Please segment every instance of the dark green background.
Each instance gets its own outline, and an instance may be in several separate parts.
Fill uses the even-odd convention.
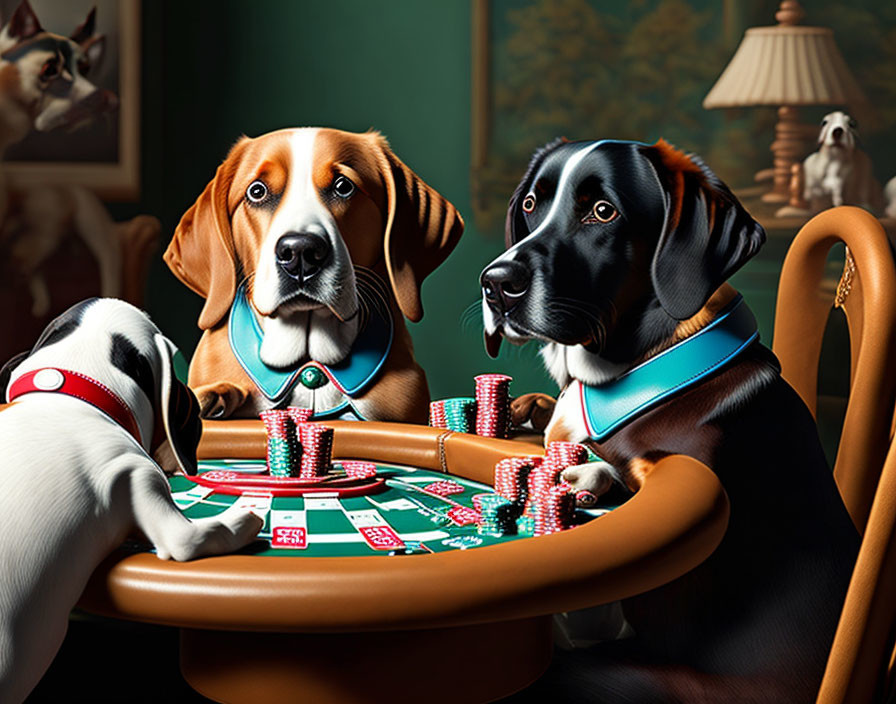
[[[243,133],[252,136],[289,126],[328,126],[360,132],[374,127],[388,137],[396,153],[425,180],[455,204],[467,220],[466,231],[456,251],[423,285],[425,316],[421,323],[410,325],[418,359],[428,374],[433,398],[469,394],[475,373],[502,370],[516,378],[512,391],[554,390],[532,345],[519,349],[504,345],[499,361],[488,360],[481,342],[481,317],[477,310],[479,272],[502,248],[500,232],[481,233],[473,220],[471,201],[471,2],[467,0],[346,0],[336,3],[285,0],[177,2],[173,0],[146,0],[143,4],[142,197],[138,203],[111,206],[118,219],[146,212],[162,219],[164,248],[183,212],[193,203],[234,141]],[[159,251],[152,266],[146,306],[160,327],[189,355],[200,335],[195,324],[202,301],[174,279],[162,262]],[[778,234],[735,281],[757,312],[764,341],[770,342],[777,273],[791,233]],[[860,25],[837,18],[871,16],[867,1],[850,8],[825,0],[812,20],[837,22],[837,38],[849,62],[857,50]],[[766,149],[772,136],[769,128],[755,168],[771,165]],[[643,140],[665,135],[676,117],[672,115]],[[890,167],[875,146],[876,168],[882,178]],[[692,2],[700,12],[718,13],[714,2]],[[650,10],[656,2],[634,2],[631,13]],[[719,112],[701,111],[710,125],[719,122]],[[881,132],[872,137],[874,145],[892,144]],[[572,137],[614,137],[618,134],[577,134]],[[890,23],[877,32],[894,32]],[[773,6],[764,22],[772,23]],[[891,72],[891,61],[880,68]],[[739,36],[725,41],[736,45]]]

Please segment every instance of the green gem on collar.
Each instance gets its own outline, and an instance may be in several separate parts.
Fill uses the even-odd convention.
[[[328,383],[328,379],[325,373],[315,366],[310,366],[301,371],[299,379],[302,385],[309,389],[313,390],[322,387]]]

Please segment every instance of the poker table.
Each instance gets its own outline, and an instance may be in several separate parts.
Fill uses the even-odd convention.
[[[537,537],[479,535],[474,528],[440,520],[438,510],[469,506],[473,496],[489,491],[495,463],[505,457],[542,453],[530,439],[501,440],[413,425],[366,422],[327,422],[335,429],[333,458],[375,461],[384,484],[374,492],[333,496],[327,493],[269,498],[249,485],[226,493],[180,477],[172,479],[172,494],[187,516],[211,515],[236,501],[268,501],[269,516],[260,540],[239,553],[182,563],[160,560],[148,550],[124,547],[104,561],[91,578],[78,606],[99,615],[179,627],[181,668],[186,681],[205,697],[227,703],[400,701],[467,702],[491,701],[526,687],[546,670],[552,651],[551,614],[614,601],[656,587],[687,572],[713,552],[726,530],[729,509],[726,495],[714,474],[704,464],[680,455],[660,460],[640,491],[618,507],[565,531]],[[206,468],[227,479],[231,470],[252,469],[266,453],[266,434],[260,421],[207,421],[198,453]],[[447,481],[455,485],[446,502],[420,490]],[[358,529],[373,525],[372,536]]]

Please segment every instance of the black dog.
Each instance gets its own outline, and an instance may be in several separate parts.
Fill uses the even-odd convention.
[[[605,461],[567,470],[564,479],[597,495],[620,483],[635,492],[659,458],[685,453],[715,470],[728,494],[732,510],[726,535],[716,552],[699,567],[665,586],[623,602],[625,615],[637,635],[566,656],[547,676],[550,696],[559,701],[641,702],[809,702],[815,699],[860,541],[822,454],[813,418],[795,392],[780,378],[778,360],[758,342],[753,315],[725,280],[758,251],[766,235],[726,187],[701,161],[666,144],[603,141],[551,144],[537,153],[510,202],[506,231],[508,250],[485,269],[482,278],[487,349],[494,356],[502,336],[515,343],[540,339],[546,366],[563,391],[556,403],[542,395],[529,395],[514,402],[514,423],[547,421],[546,440],[586,441]],[[654,385],[661,378],[667,387],[644,398],[638,381]]]

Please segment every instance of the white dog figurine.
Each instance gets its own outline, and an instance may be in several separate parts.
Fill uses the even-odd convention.
[[[90,299],[73,307],[49,324],[31,352],[17,357],[0,374],[0,382],[12,404],[0,413],[0,516],[4,517],[0,540],[0,703],[22,702],[43,675],[62,642],[70,613],[96,566],[137,527],[155,545],[159,558],[182,560],[234,550],[250,542],[261,527],[261,520],[250,512],[232,511],[210,519],[190,521],[179,512],[172,500],[165,472],[151,456],[157,457],[167,471],[196,472],[196,450],[201,432],[195,396],[174,376],[172,358],[175,348],[141,310],[115,299]],[[1,381],[8,375],[8,387]]]
[[[876,212],[882,205],[881,185],[874,179],[871,161],[867,154],[857,147],[857,125],[855,120],[842,111],[834,111],[823,118],[818,140],[819,149],[805,159],[803,166],[805,183],[803,196],[813,214],[832,206],[854,205]]]

